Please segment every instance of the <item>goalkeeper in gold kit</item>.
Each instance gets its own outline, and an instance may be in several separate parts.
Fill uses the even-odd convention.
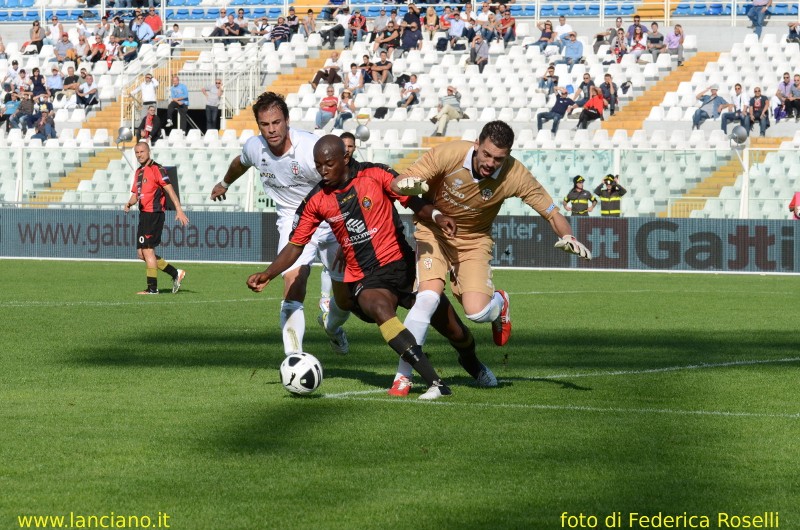
[[[513,130],[501,120],[485,124],[476,142],[456,141],[443,144],[428,151],[412,166],[394,180],[393,189],[401,195],[421,195],[434,205],[433,219],[441,213],[456,219],[457,231],[455,237],[448,237],[434,222],[423,221],[415,216],[417,251],[417,274],[419,285],[415,304],[409,312],[404,323],[420,345],[424,343],[431,316],[438,305],[447,277],[451,277],[451,290],[463,307],[468,319],[476,323],[492,322],[494,342],[502,347],[511,335],[511,325],[508,294],[494,288],[490,264],[494,242],[491,237],[492,225],[505,199],[517,196],[547,220],[558,238],[555,247],[591,260],[591,252],[572,235],[571,227],[549,194],[522,163],[510,156],[514,138]],[[411,366],[401,360],[390,395],[407,395],[410,386]]]

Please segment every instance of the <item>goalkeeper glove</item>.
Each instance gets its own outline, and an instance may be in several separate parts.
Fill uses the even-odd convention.
[[[420,195],[428,191],[429,187],[425,181],[412,177],[407,177],[400,180],[397,185],[400,194],[406,196]]]
[[[587,260],[591,260],[592,258],[591,252],[580,242],[572,235],[565,235],[556,242],[555,247],[564,250],[564,251],[578,256]]]

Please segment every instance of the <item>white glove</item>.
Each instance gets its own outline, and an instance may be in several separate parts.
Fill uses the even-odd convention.
[[[414,177],[407,177],[400,180],[397,185],[400,194],[406,196],[420,195],[428,191],[429,189],[427,182]]]
[[[555,245],[556,248],[560,248],[566,252],[577,255],[587,260],[591,260],[592,256],[590,251],[572,235],[566,235],[558,240]]]

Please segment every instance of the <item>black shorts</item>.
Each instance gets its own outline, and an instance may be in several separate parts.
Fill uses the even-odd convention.
[[[415,292],[414,292],[416,272],[414,259],[412,255],[410,258],[402,259],[388,264],[371,271],[360,280],[346,284],[356,305],[351,312],[366,322],[373,323],[374,321],[365,315],[358,305],[358,298],[363,289],[386,289],[393,293],[398,299],[398,305],[407,309],[411,308],[415,300]]]
[[[160,244],[165,218],[165,212],[140,212],[137,233],[137,242],[136,249],[151,248],[155,248]]]

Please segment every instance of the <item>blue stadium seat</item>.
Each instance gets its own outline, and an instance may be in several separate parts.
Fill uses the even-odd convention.
[[[380,7],[372,6],[373,7],[368,7],[366,10],[365,16],[370,18],[377,17],[380,15]]]
[[[737,15],[741,16],[745,16],[752,6],[752,4],[739,4],[737,8]]]
[[[202,0],[186,0],[186,6],[191,7],[196,7],[200,5]]]
[[[679,3],[673,12],[673,16],[688,16],[691,11],[691,5],[687,3]]]
[[[784,3],[778,3],[772,5],[769,9],[773,15],[789,15],[790,13],[788,4]]]
[[[577,4],[573,6],[572,12],[572,16],[579,17],[587,16],[587,7],[584,5]]]
[[[181,20],[186,20],[190,18],[190,13],[189,9],[185,8],[180,8],[176,10],[175,11],[174,18]]]
[[[0,8],[2,8],[6,7],[6,3],[5,0],[0,0]],[[6,19],[8,15],[8,13],[7,12],[6,15]]]
[[[190,12],[190,17],[188,17],[192,20],[201,20],[205,18],[205,10],[203,9],[192,9]]]
[[[23,18],[26,22],[31,22],[39,20],[39,15],[38,11],[29,10],[24,13]]]
[[[536,13],[536,6],[533,4],[529,4],[524,7],[524,15],[522,16],[531,17],[535,17]]]
[[[12,11],[9,17],[9,21],[14,22],[19,22],[24,21],[24,14],[20,11]]]
[[[557,12],[558,16],[570,16],[572,13],[571,6],[568,4],[560,4],[557,8]]]
[[[7,0],[6,6],[9,8],[19,8],[21,7],[20,2],[20,0]]]
[[[35,1],[36,0],[20,0],[20,4],[22,8],[30,8],[34,7]]]
[[[254,8],[253,11],[253,18],[260,18],[266,16],[267,10],[264,8]]]
[[[605,15],[608,16],[616,16],[620,14],[620,11],[618,6],[613,4],[607,4],[605,8]]]
[[[620,7],[620,11],[622,15],[625,15],[630,16],[634,14],[635,8],[633,5],[627,4],[625,4]]]
[[[541,7],[540,17],[543,18],[550,18],[554,16],[555,16],[555,10],[553,6],[547,5],[545,5]]]
[[[76,10],[74,9],[70,11],[70,20],[77,20],[78,17],[82,17],[83,15],[84,10]]]
[[[282,8],[279,8],[273,7],[269,9],[269,13],[268,15],[270,19],[279,17],[277,16],[282,16],[283,12]]]
[[[708,14],[714,16],[718,16],[723,14],[723,5],[719,3],[712,3],[709,7]]]
[[[523,16],[524,8],[524,6],[522,6],[515,4],[511,4],[513,5],[510,5],[509,9],[511,13],[512,17],[518,17]]]
[[[590,4],[588,7],[588,15],[594,17],[595,17],[599,16],[600,12],[600,5],[598,4]]]
[[[9,20],[9,12],[7,11],[0,11],[0,23],[5,22]]]
[[[283,5],[283,1],[281,0],[267,0],[263,3],[266,5],[277,6],[281,6]]]
[[[706,4],[704,3],[697,3],[692,7],[691,14],[694,16],[701,16],[706,15],[708,9]]]

